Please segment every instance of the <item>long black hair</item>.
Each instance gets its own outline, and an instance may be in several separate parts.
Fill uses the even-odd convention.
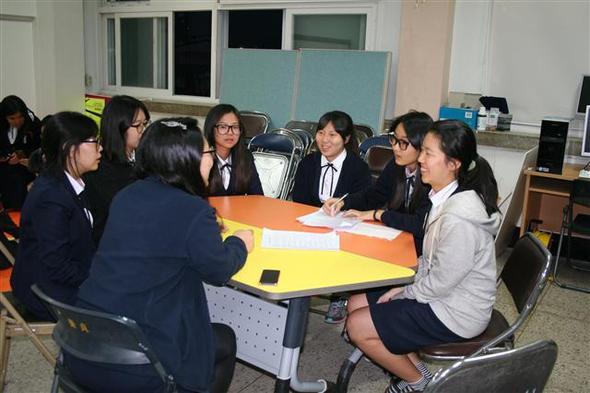
[[[427,132],[433,124],[433,119],[425,112],[410,111],[408,113],[401,115],[394,119],[389,129],[389,134],[394,133],[399,125],[403,125],[408,141],[420,153],[423,139]],[[394,191],[391,199],[388,204],[388,209],[399,210],[404,204],[404,196],[406,176],[404,171],[397,171],[397,175],[394,179]],[[421,182],[420,170],[416,170],[414,185],[412,196],[408,208],[408,212],[414,212],[431,188]]]
[[[15,95],[10,95],[5,97],[0,103],[0,133],[8,132],[10,126],[6,117],[20,113],[24,119],[24,125],[19,129],[19,133],[24,133],[27,139],[27,154],[38,147],[40,142],[40,122],[32,110],[28,108],[25,102],[19,97]]]
[[[101,143],[103,150],[103,155],[110,161],[124,163],[128,161],[125,139],[127,130],[132,126],[135,117],[138,110],[142,110],[145,114],[146,120],[150,120],[150,115],[144,103],[131,96],[123,95],[118,95],[111,98],[105,107],[102,116],[100,129]]]
[[[497,183],[492,170],[487,161],[482,157],[477,154],[477,144],[474,132],[468,125],[461,121],[451,120],[444,120],[435,122],[429,132],[437,137],[440,141],[441,149],[449,160],[449,158],[458,160],[461,164],[457,174],[457,179],[459,187],[459,191],[474,190],[480,197],[485,206],[487,214],[490,215],[499,210],[497,205],[498,195],[498,190]]]
[[[148,176],[155,176],[165,183],[183,190],[191,194],[203,197],[208,196],[207,187],[201,176],[200,167],[204,143],[203,135],[195,123],[186,121],[186,118],[167,118],[156,121],[146,129],[137,149],[135,169],[138,178],[144,178]]]
[[[246,194],[248,190],[250,181],[252,176],[253,160],[247,149],[243,140],[244,135],[246,134],[243,123],[238,110],[233,105],[227,104],[219,104],[211,109],[207,115],[204,126],[204,134],[210,146],[215,148],[215,128],[220,119],[228,113],[232,113],[237,117],[241,131],[236,145],[231,150],[232,168],[232,175],[235,179],[235,194]],[[211,194],[215,194],[223,189],[223,184],[220,172],[217,163],[217,157],[215,154],[215,164],[210,173],[209,180],[209,187]]]
[[[340,111],[332,111],[324,114],[319,120],[317,129],[320,130],[324,129],[331,122],[335,130],[342,138],[345,142],[345,147],[348,151],[358,155],[359,151],[358,145],[358,141],[352,118],[347,113]],[[345,141],[348,136],[349,138],[348,142]]]
[[[41,148],[44,161],[43,164],[46,172],[55,176],[61,176],[63,172],[68,169],[69,158],[72,147],[78,149],[81,143],[86,140],[97,136],[98,132],[98,128],[95,122],[87,116],[77,112],[66,112],[58,112],[50,118],[45,125],[41,141]],[[70,164],[75,166],[75,162]]]

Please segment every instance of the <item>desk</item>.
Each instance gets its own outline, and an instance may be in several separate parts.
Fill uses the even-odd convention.
[[[541,229],[553,232],[559,232],[561,225],[563,207],[567,205],[569,199],[572,181],[578,178],[579,172],[583,165],[564,164],[562,174],[556,174],[539,172],[533,169],[525,169],[523,173],[526,177],[521,228],[519,236],[523,236],[531,219],[538,219],[542,220]],[[590,209],[575,206],[574,215],[580,212],[586,213],[590,213]]]
[[[277,376],[275,392],[287,392],[290,386],[295,391],[319,392],[326,389],[325,381],[304,382],[299,380],[297,370],[300,348],[303,343],[310,300],[310,296],[342,291],[358,290],[382,286],[404,284],[412,281],[417,260],[412,235],[405,233],[390,241],[345,233],[340,234],[341,251],[272,250],[260,248],[262,227],[283,230],[297,230],[311,232],[327,232],[327,229],[306,227],[295,221],[296,217],[313,212],[316,208],[292,202],[258,196],[210,197],[210,202],[223,218],[230,231],[243,228],[254,228],[256,245],[242,270],[232,277],[229,284],[243,291],[271,300],[289,300],[287,308],[283,305],[270,303],[249,295],[227,288],[207,287],[207,293],[212,321],[228,323],[235,330],[238,337],[238,358],[271,372]],[[276,286],[263,286],[258,283],[262,269],[277,269],[281,271],[279,282]]]

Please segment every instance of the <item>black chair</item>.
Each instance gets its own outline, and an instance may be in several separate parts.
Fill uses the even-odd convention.
[[[547,281],[551,264],[551,255],[545,246],[534,236],[530,233],[526,233],[516,243],[500,275],[499,282],[504,282],[513,300],[519,315],[513,323],[509,324],[503,315],[496,308],[492,312],[490,323],[484,332],[476,337],[460,343],[445,344],[427,347],[420,350],[420,356],[430,361],[459,360],[477,352],[484,354],[513,348],[515,332],[522,326],[532,312]]]
[[[53,332],[53,338],[62,351],[57,361],[53,383],[51,391],[57,393],[59,388],[67,392],[84,393],[88,391],[76,383],[63,363],[63,351],[82,360],[119,365],[139,365],[152,364],[157,373],[163,381],[165,392],[176,392],[175,378],[166,371],[135,321],[128,318],[84,309],[59,302],[47,296],[34,284],[31,289],[43,302],[58,320]]]
[[[470,357],[455,363],[449,367],[438,372],[424,391],[424,393],[446,393],[450,392],[473,393],[537,392],[542,392],[550,376],[557,357],[557,345],[552,341],[538,341],[519,348],[497,353]]]
[[[567,248],[566,261],[568,265],[576,269],[589,271],[590,267],[590,261],[586,267],[574,264],[571,260],[571,243],[572,233],[576,233],[588,236],[590,233],[590,215],[586,214],[577,214],[574,219],[574,206],[578,205],[590,207],[590,181],[582,179],[577,179],[572,182],[572,187],[568,205],[564,207],[557,253],[554,264],[553,277],[554,281],[558,286],[569,289],[590,293],[590,288],[586,288],[561,282],[558,277],[558,270],[564,234],[567,228]]]
[[[530,233],[526,233],[523,237],[518,240],[502,271],[499,280],[504,282],[512,297],[519,315],[515,321],[510,325],[502,314],[494,308],[489,325],[481,335],[461,343],[445,344],[420,349],[420,356],[429,361],[442,361],[459,360],[474,354],[487,354],[502,351],[513,348],[515,333],[526,320],[534,308],[548,278],[551,262],[551,255],[543,244]],[[340,369],[337,381],[337,392],[346,392],[350,378],[358,362],[364,355],[360,349],[356,348],[343,363]]]
[[[248,143],[253,137],[257,135],[267,133],[271,120],[268,114],[262,112],[256,111],[240,111],[240,116],[242,123],[244,127],[243,134],[246,143]]]
[[[368,125],[362,124],[354,124],[354,127],[357,139],[359,145],[367,139],[372,137],[375,136],[375,132],[374,132],[373,128]]]

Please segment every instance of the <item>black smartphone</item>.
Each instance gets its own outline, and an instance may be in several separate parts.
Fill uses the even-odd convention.
[[[277,270],[264,269],[262,272],[260,279],[260,284],[265,285],[277,285],[279,278],[280,272],[281,271]]]

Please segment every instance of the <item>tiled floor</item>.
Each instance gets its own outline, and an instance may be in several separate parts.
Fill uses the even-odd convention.
[[[552,339],[558,344],[559,352],[557,363],[545,391],[553,393],[575,393],[590,392],[590,295],[560,288],[554,285],[548,285],[545,289],[534,313],[517,336],[517,346],[542,339]],[[309,323],[305,344],[301,357],[300,376],[304,379],[324,378],[335,380],[342,360],[346,358],[352,349],[340,336],[342,325],[326,325],[320,315],[310,314]],[[20,339],[13,342],[5,393],[25,393],[48,392],[51,384],[52,371],[48,364],[26,339]],[[230,392],[258,393],[273,392],[274,386],[272,378],[243,364],[238,364],[235,373]],[[381,392],[385,389],[388,379],[380,369],[367,361],[362,360],[354,373],[350,383],[349,392]],[[502,285],[499,292],[496,306],[510,319],[516,314],[506,289]],[[590,285],[590,275],[582,278]],[[573,272],[564,271],[564,279]]]

